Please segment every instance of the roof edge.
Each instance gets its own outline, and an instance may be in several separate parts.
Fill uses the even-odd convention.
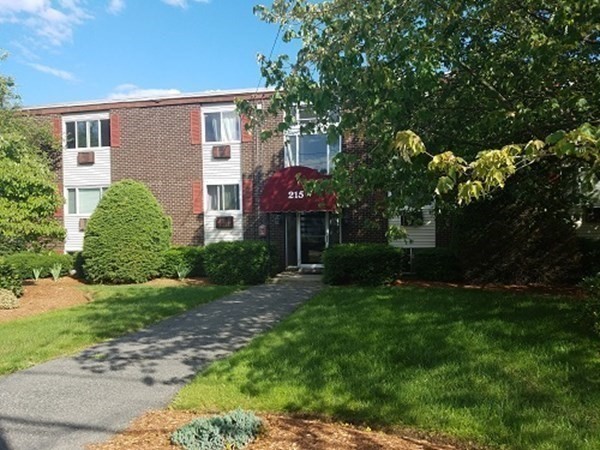
[[[87,101],[70,102],[41,105],[27,106],[20,109],[34,113],[70,111],[97,110],[118,107],[124,108],[129,107],[137,107],[155,105],[165,105],[192,103],[196,101],[202,100],[206,102],[232,101],[237,97],[251,97],[255,95],[270,94],[277,90],[273,88],[256,88],[252,89],[212,90],[161,96],[114,99],[102,99]]]

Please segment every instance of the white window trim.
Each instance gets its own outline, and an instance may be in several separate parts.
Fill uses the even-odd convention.
[[[220,214],[225,213],[238,213],[242,211],[242,189],[240,181],[221,181],[217,182],[207,182],[204,187],[205,211],[208,213],[216,213]],[[220,186],[222,187],[228,185],[238,185],[238,201],[239,209],[210,209],[210,196],[208,192],[208,186]]]
[[[83,147],[67,148],[67,136],[66,123],[69,122],[77,121],[110,120],[110,113],[106,112],[102,112],[103,113],[65,115],[61,117],[62,121],[62,147],[64,151],[76,152],[80,151],[103,150],[110,149],[110,146],[87,147]],[[74,131],[77,133],[77,130]]]
[[[80,201],[79,200],[79,189],[98,189],[106,191],[100,195],[100,199],[104,196],[109,186],[77,186],[79,187],[72,186],[68,186],[64,188],[64,196],[65,202],[64,206],[65,216],[74,217],[81,217],[86,218],[90,217],[93,213],[80,213],[79,210]],[[74,189],[75,189],[76,193],[76,213],[69,213],[68,191]]]
[[[223,145],[241,143],[243,131],[242,128],[241,118],[237,110],[235,105],[231,105],[226,105],[212,106],[206,107],[202,107],[201,128],[202,126],[202,140],[203,144],[216,145]],[[237,114],[239,127],[240,131],[240,136],[238,140],[228,141],[206,141],[206,135],[205,116],[210,113],[227,113],[230,112],[234,112]],[[223,136],[222,129],[221,130],[221,136]],[[221,127],[223,122],[221,120]]]

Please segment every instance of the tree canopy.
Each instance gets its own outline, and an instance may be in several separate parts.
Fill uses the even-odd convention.
[[[555,0],[330,0],[316,3],[305,0],[275,0],[271,6],[255,8],[263,20],[280,25],[284,42],[298,41],[301,47],[295,56],[282,55],[271,58],[260,57],[261,67],[267,85],[278,89],[268,108],[254,111],[249,103],[240,106],[257,121],[282,109],[290,113],[297,104],[308,104],[320,119],[315,126],[325,126],[332,137],[349,131],[371,147],[365,159],[347,152],[339,155],[332,181],[326,187],[335,189],[341,201],[348,204],[374,189],[394,194],[384,199],[390,215],[405,207],[417,207],[430,201],[434,190],[441,197],[467,203],[501,186],[520,168],[551,155],[559,168],[562,163],[581,165],[583,188],[589,191],[598,180],[600,169],[599,131],[600,119],[600,0],[582,2]],[[284,131],[291,123],[293,114],[288,114],[277,130]],[[340,120],[331,124],[332,110]]]
[[[6,251],[33,244],[41,244],[47,240],[60,239],[64,237],[64,228],[54,216],[56,211],[62,204],[62,194],[57,191],[56,174],[52,170],[60,154],[60,150],[48,127],[21,113],[17,107],[18,96],[14,93],[14,83],[10,78],[0,74],[0,251]]]

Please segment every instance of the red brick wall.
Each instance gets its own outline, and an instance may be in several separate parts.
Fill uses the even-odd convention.
[[[282,118],[270,118],[258,129],[253,130],[252,141],[242,143],[242,175],[244,179],[251,179],[253,190],[252,213],[244,213],[244,239],[261,239],[269,242],[276,247],[280,262],[280,268],[284,265],[285,252],[284,241],[285,230],[283,220],[279,220],[273,215],[269,216],[259,211],[259,201],[266,180],[276,171],[284,167],[283,150],[283,136],[275,136],[266,141],[261,141],[259,136],[261,130],[274,129]],[[258,229],[260,225],[266,225],[268,236],[259,238]],[[267,102],[263,101],[263,107],[267,106]]]
[[[111,149],[111,175],[113,183],[123,179],[134,179],[147,184],[173,222],[173,243],[183,245],[202,245],[204,241],[202,214],[193,214],[192,182],[202,180],[202,149],[200,144],[191,145],[190,140],[190,111],[200,105],[174,105],[166,106],[111,110],[111,114],[118,114],[120,118],[120,147]]]

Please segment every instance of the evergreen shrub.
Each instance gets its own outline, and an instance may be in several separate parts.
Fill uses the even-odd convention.
[[[73,256],[68,254],[59,254],[52,251],[44,252],[37,252],[26,251],[15,253],[4,257],[5,261],[12,265],[22,279],[29,279],[33,278],[33,269],[41,269],[40,276],[42,278],[51,277],[50,269],[57,264],[61,264],[61,276],[68,275],[73,266]]]
[[[142,183],[131,180],[124,180],[113,184],[99,202],[86,227],[83,254],[85,275],[91,281],[97,283],[141,283],[158,276],[164,260],[164,254],[169,247],[172,233],[171,219],[165,214],[150,190]]]
[[[325,250],[323,258],[324,266],[323,279],[325,283],[337,285],[344,284],[379,285],[393,281],[400,275],[402,264],[402,250],[386,244],[340,244]]]
[[[0,259],[0,289],[10,290],[16,297],[22,296],[23,292],[22,278],[19,275],[16,269],[4,259]]]
[[[261,241],[237,241],[233,242],[220,242],[207,245],[204,252],[204,262],[206,274],[211,282],[217,284],[241,284],[250,285],[264,283],[270,274],[273,262],[272,253],[268,245]]]
[[[0,310],[16,309],[19,305],[19,301],[17,297],[11,290],[0,288]]]
[[[239,409],[223,415],[209,418],[199,418],[175,431],[171,436],[172,442],[181,446],[187,450],[211,450],[242,449],[258,436],[262,428],[262,421],[252,412]]]
[[[207,276],[204,267],[204,247],[186,246],[173,246],[164,253],[164,261],[160,271],[161,277],[172,278],[177,277],[177,269],[183,264],[188,266],[191,270],[188,276],[191,277],[202,277]]]
[[[429,281],[454,282],[461,281],[462,276],[458,260],[451,249],[442,247],[434,248],[413,249],[412,269],[417,279]]]

